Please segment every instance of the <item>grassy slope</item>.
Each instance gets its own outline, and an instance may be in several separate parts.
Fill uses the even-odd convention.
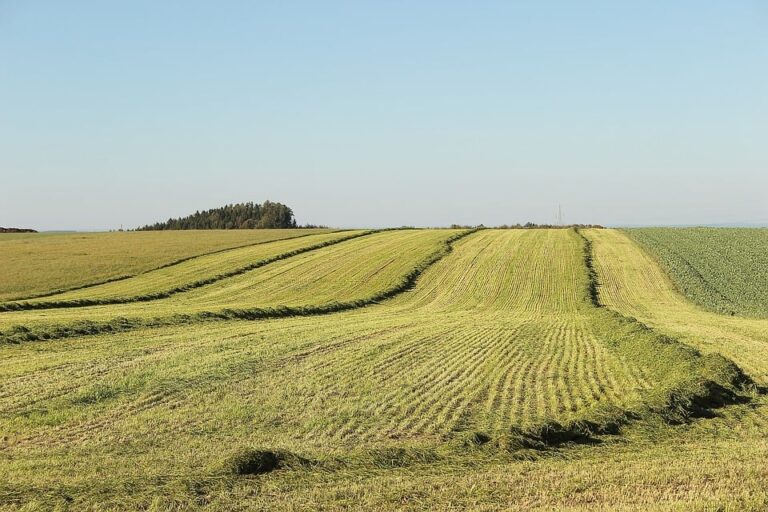
[[[27,304],[57,304],[63,302],[91,301],[118,302],[178,291],[197,282],[208,281],[238,272],[260,262],[274,258],[279,255],[353,237],[365,233],[362,231],[341,231],[341,232],[313,234],[285,240],[276,240],[201,256],[173,265],[146,272],[131,278],[24,301]]]
[[[620,438],[604,437],[602,445],[571,447],[557,456],[529,461],[512,462],[501,458],[484,459],[481,453],[469,460],[453,460],[443,464],[374,471],[353,481],[346,475],[311,472],[278,472],[259,487],[248,481],[239,482],[232,493],[217,495],[213,504],[225,508],[264,507],[310,509],[318,505],[357,506],[381,509],[452,509],[505,510],[511,507],[532,510],[768,510],[768,466],[764,463],[768,454],[768,403],[764,396],[756,395],[748,405],[732,405],[717,412],[717,416],[677,427],[651,422],[628,427]],[[593,243],[601,301],[624,314],[637,317],[654,328],[676,336],[705,351],[726,354],[744,366],[757,381],[765,385],[768,366],[765,347],[768,329],[765,321],[713,314],[691,304],[680,294],[657,263],[622,233],[612,230],[587,231]]]
[[[0,234],[0,249],[2,253],[3,277],[0,281],[0,301],[23,298],[53,291],[86,285],[129,275],[134,275],[182,259],[222,249],[323,231],[322,230],[231,230],[147,232],[80,233]]]
[[[600,283],[600,296],[605,305],[625,315],[634,317],[657,330],[674,336],[704,352],[720,353],[733,360],[761,384],[768,384],[768,320],[718,314],[707,311],[691,303],[677,291],[667,275],[646,252],[642,250],[623,232],[614,230],[591,230],[588,236],[593,240]]]
[[[768,236],[768,229],[726,228],[644,228],[627,230],[629,235],[653,254],[661,263],[681,292],[694,302],[714,312],[768,318]]]
[[[338,302],[352,302],[365,299],[396,285],[406,272],[440,248],[448,238],[460,234],[461,230],[407,230],[376,233],[296,256],[202,287],[153,301],[123,304],[42,310],[0,312],[0,330],[6,330],[15,325],[24,325],[35,330],[85,320],[106,322],[116,318],[162,319],[181,314],[198,314],[236,308],[260,308],[326,306]],[[271,250],[276,254],[295,245],[295,241],[277,242]],[[306,245],[312,245],[308,236],[302,239]]]
[[[304,470],[277,472],[265,478],[243,479],[225,492],[211,493],[211,508],[218,510],[315,510],[319,509],[390,510],[453,510],[680,511],[764,511],[768,506],[768,469],[764,462],[768,452],[768,441],[765,437],[766,423],[754,424],[731,431],[734,421],[715,419],[674,427],[659,425],[645,431],[634,429],[616,439],[606,438],[602,444],[573,446],[533,460],[515,460],[502,456],[491,457],[478,450],[466,457],[393,469],[378,468],[355,474]],[[171,503],[168,498],[159,502]]]
[[[642,461],[621,446],[602,454],[608,472],[587,471],[589,464],[546,458],[534,463],[515,461],[519,456],[539,457],[538,452],[501,449],[511,428],[587,415],[596,402],[637,409],[670,382],[647,352],[653,349],[670,350],[665,364],[682,366],[684,376],[698,372],[697,355],[678,350],[674,343],[658,347],[653,333],[631,332],[632,336],[614,336],[626,327],[589,303],[581,240],[573,231],[483,231],[457,242],[453,252],[426,271],[414,289],[381,306],[323,317],[212,324],[4,347],[0,371],[5,386],[0,397],[0,425],[7,434],[0,448],[0,499],[23,501],[35,496],[49,504],[69,499],[79,506],[99,501],[118,507],[210,502],[218,508],[341,505],[362,500],[373,507],[472,505],[478,502],[504,507],[510,503],[579,504],[579,486],[604,482],[612,486],[589,494],[610,503],[623,497],[647,504],[650,491],[631,493],[633,482],[642,488],[651,471],[628,474],[626,468]],[[220,473],[222,457],[243,446],[289,449],[321,464],[261,477],[233,479]],[[489,449],[460,444],[476,430],[490,434]],[[404,447],[411,451],[382,451],[389,447]],[[583,450],[586,461],[596,452]],[[553,483],[552,475],[567,475]]]

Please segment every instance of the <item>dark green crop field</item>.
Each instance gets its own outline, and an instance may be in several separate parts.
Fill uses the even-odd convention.
[[[736,314],[768,318],[768,236],[768,229],[730,228],[643,228],[627,230],[629,234],[659,260],[681,292],[698,304],[713,311],[726,314]]]

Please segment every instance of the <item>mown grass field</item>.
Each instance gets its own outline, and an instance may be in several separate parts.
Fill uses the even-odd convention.
[[[625,315],[634,317],[658,331],[669,334],[702,351],[720,353],[733,360],[759,382],[764,385],[768,383],[768,319],[751,318],[713,313],[694,304],[681,294],[669,277],[669,273],[659,266],[651,255],[638,246],[623,232],[612,230],[592,230],[588,236],[593,239],[600,286],[601,301],[611,308]],[[761,269],[764,276],[768,271],[766,267],[754,267],[746,264],[744,273],[759,274]],[[768,251],[768,241],[764,245]],[[762,276],[755,279],[766,279]]]
[[[708,312],[681,294],[657,261],[620,230],[405,230],[321,234],[202,256],[178,265],[125,280],[46,298],[51,307],[0,312],[0,506],[9,509],[186,509],[241,510],[345,508],[374,509],[594,509],[617,510],[764,509],[767,505],[768,421],[762,388],[768,379],[768,321]],[[115,331],[84,335],[60,327],[83,321],[105,326],[116,318],[141,319]],[[138,300],[134,298],[175,288],[169,296]],[[48,332],[54,339],[24,338],[34,332]],[[78,305],[77,300],[105,300],[99,305]],[[205,275],[216,279],[186,289]],[[242,315],[216,315],[229,309]]]
[[[446,239],[457,234],[457,230],[358,232],[312,236],[219,253],[210,257],[200,258],[131,279],[97,287],[95,300],[104,300],[106,304],[86,307],[64,307],[55,301],[59,296],[46,297],[42,302],[54,306],[49,309],[27,309],[34,301],[6,305],[21,310],[8,312],[0,317],[0,333],[19,325],[45,332],[46,327],[73,324],[83,319],[104,322],[116,319],[138,319],[146,321],[174,321],[174,315],[219,313],[228,310],[245,311],[253,309],[267,310],[279,308],[332,307],[335,303],[351,304],[368,299],[395,287],[408,271],[430,255],[440,250]],[[132,301],[138,294],[163,292],[168,290],[180,291],[155,300]],[[184,277],[196,280],[200,277],[211,282],[184,290],[180,279]],[[254,262],[273,260],[271,265],[240,272],[248,259]],[[63,306],[78,306],[69,293],[64,295]],[[151,281],[155,273],[160,274],[156,288]],[[109,304],[110,300],[128,300],[126,304]],[[215,266],[198,274],[195,268]],[[86,290],[80,290],[74,293],[81,298]],[[332,246],[319,246],[342,240]],[[294,253],[305,249],[314,249],[298,254]],[[278,260],[283,255],[294,256]]]
[[[43,297],[16,302],[20,308],[43,306],[44,309],[56,307],[86,305],[90,303],[100,303],[104,304],[132,302],[162,298],[184,291],[189,291],[196,286],[210,285],[227,278],[231,278],[256,268],[260,264],[270,263],[281,256],[315,248],[364,234],[360,231],[312,234],[284,239],[269,240],[253,245],[207,254],[174,264],[147,271],[130,279],[109,282],[85,288],[47,295]]]
[[[3,277],[0,281],[0,300],[20,299],[138,274],[180,260],[214,251],[320,232],[324,230],[232,230],[156,232],[1,234],[0,240],[3,268]]]

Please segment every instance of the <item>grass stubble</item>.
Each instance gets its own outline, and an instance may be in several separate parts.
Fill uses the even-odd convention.
[[[765,505],[765,401],[759,391],[766,378],[759,354],[761,325],[736,316],[718,329],[742,343],[737,351],[717,350],[731,338],[709,339],[713,325],[697,321],[711,314],[689,304],[667,281],[660,292],[656,264],[622,234],[611,230],[549,230],[507,231],[481,230],[413,240],[422,251],[395,251],[404,241],[387,244],[369,235],[356,240],[372,251],[342,250],[349,241],[297,257],[317,257],[293,271],[329,277],[302,284],[303,299],[337,295],[349,284],[375,298],[333,315],[265,319],[258,322],[194,322],[119,333],[4,345],[0,371],[0,427],[0,502],[7,508],[175,509],[457,508],[592,509],[759,509]],[[339,278],[352,261],[359,261],[359,281]],[[661,314],[673,303],[688,317]],[[227,278],[220,280],[223,295],[233,291]],[[389,268],[396,269],[383,280],[371,279]],[[289,268],[278,274],[296,282]]]

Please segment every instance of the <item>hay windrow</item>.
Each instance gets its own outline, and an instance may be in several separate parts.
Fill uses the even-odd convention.
[[[12,302],[0,303],[0,311],[17,311],[83,307],[116,304],[124,304],[155,301],[200,288],[237,276],[292,257],[331,246],[375,233],[382,230],[368,230],[340,238],[326,241],[289,251],[267,258],[252,263],[215,276],[195,281],[162,291],[131,296],[96,299],[88,299],[30,302]],[[196,256],[159,267],[155,270],[166,268],[200,257]],[[100,283],[121,281],[135,276],[127,276]],[[271,241],[245,246],[250,247],[276,242]],[[287,240],[295,240],[308,235],[294,237]],[[215,251],[208,254],[217,254],[224,251]],[[90,285],[79,289],[89,288],[96,285]]]
[[[84,320],[62,324],[47,328],[32,329],[23,325],[13,326],[5,332],[0,332],[0,343],[15,344],[23,342],[47,340],[106,333],[123,332],[146,327],[151,328],[223,320],[253,320],[322,315],[366,307],[392,298],[412,288],[422,273],[451,252],[453,243],[477,231],[477,228],[459,232],[445,239],[437,249],[399,278],[397,282],[387,288],[367,297],[343,302],[336,302],[315,306],[280,306],[261,308],[229,308],[218,310],[204,311],[187,314],[183,313],[151,318],[130,318],[120,317],[107,321]],[[368,231],[343,238],[337,241],[327,242],[281,255],[277,258],[282,260],[306,252],[367,235],[379,231]]]

